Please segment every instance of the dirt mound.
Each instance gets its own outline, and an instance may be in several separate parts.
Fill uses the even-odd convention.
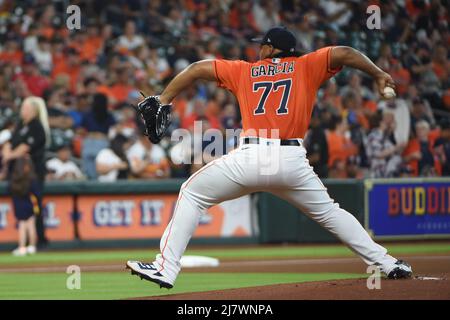
[[[450,300],[450,280],[447,274],[433,275],[441,280],[422,280],[417,278],[406,280],[381,280],[381,289],[369,290],[366,285],[367,279],[359,279],[328,281],[273,285],[235,289],[169,295],[163,296],[136,298],[147,300],[397,300]]]

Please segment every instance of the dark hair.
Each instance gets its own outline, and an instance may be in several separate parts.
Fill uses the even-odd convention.
[[[119,134],[115,136],[115,137],[110,143],[110,149],[123,161],[127,163],[128,163],[128,168],[126,169],[119,170],[118,179],[127,179],[130,170],[129,169],[129,163],[125,153],[124,146],[128,141],[128,138],[123,135]]]
[[[10,191],[13,196],[23,197],[27,195],[30,191],[32,182],[36,177],[33,164],[29,157],[23,157],[17,159],[14,161],[12,173],[10,177]]]
[[[127,158],[125,153],[124,146],[128,141],[128,138],[121,134],[117,134],[112,140],[110,143],[110,149],[122,160],[127,162]]]
[[[343,119],[340,115],[333,115],[330,120],[328,124],[328,129],[332,131],[336,130],[337,126],[341,123],[342,123]]]
[[[369,126],[370,130],[380,127],[380,125],[382,121],[382,116],[381,112],[378,112],[369,117]]]
[[[108,105],[108,101],[107,97],[103,94],[102,93],[98,93],[93,96],[92,109],[92,111],[94,115],[95,120],[99,123],[104,123],[107,119],[109,114],[107,109]]]
[[[97,78],[93,77],[90,77],[86,78],[83,82],[83,84],[86,88],[89,84],[90,86],[90,83],[95,82],[98,84],[100,84],[100,82]]]

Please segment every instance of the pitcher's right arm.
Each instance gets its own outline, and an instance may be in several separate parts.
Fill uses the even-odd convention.
[[[330,63],[331,68],[335,69],[345,66],[351,67],[362,71],[368,74],[375,79],[377,84],[380,95],[383,96],[383,91],[385,87],[390,87],[395,89],[395,84],[392,78],[389,74],[385,72],[373,63],[369,58],[359,51],[353,48],[345,46],[338,46],[332,48],[331,52]]]

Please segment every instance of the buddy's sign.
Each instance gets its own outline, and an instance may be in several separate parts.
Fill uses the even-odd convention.
[[[407,180],[396,179],[398,180],[366,180],[365,185],[366,207],[366,227],[372,234],[375,238],[389,238],[408,237],[412,238],[421,236],[440,237],[450,237],[450,179],[441,179],[421,181]]]

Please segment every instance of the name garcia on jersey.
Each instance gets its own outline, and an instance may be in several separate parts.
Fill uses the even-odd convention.
[[[294,72],[294,63],[293,61],[289,62],[277,63],[280,59],[273,59],[272,62],[277,64],[274,64],[254,66],[251,69],[251,77],[256,78],[254,77],[267,76],[274,76],[278,74],[282,73],[286,74]]]

